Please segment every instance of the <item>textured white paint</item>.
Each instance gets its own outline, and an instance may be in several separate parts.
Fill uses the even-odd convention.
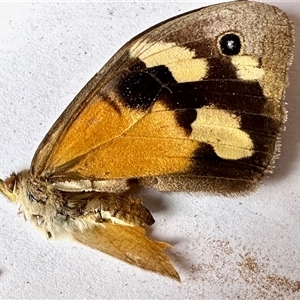
[[[238,299],[279,299],[300,299],[300,292],[292,292],[293,280],[300,280],[299,258],[300,224],[300,129],[299,38],[295,50],[295,62],[291,69],[291,83],[287,95],[289,115],[287,130],[283,135],[282,155],[271,179],[250,197],[234,199],[181,194],[166,195],[148,191],[144,195],[146,204],[157,220],[150,233],[153,238],[166,240],[173,245],[171,258],[182,277],[181,284],[155,274],[148,273],[116,260],[98,252],[68,241],[48,242],[27,222],[17,215],[17,209],[0,196],[0,298],[101,299]],[[191,2],[137,3],[32,3],[0,3],[0,91],[1,99],[0,122],[0,174],[2,178],[29,165],[34,152],[44,135],[62,111],[75,95],[120,46],[136,34],[161,20],[213,2]],[[300,2],[281,1],[276,4],[285,10],[296,24],[295,32],[300,32]],[[277,285],[285,275],[289,283],[289,287]],[[246,260],[253,268],[252,272],[243,267]]]

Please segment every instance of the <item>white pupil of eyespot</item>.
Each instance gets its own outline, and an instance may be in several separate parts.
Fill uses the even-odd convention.
[[[227,45],[228,49],[233,49],[234,47],[234,41],[233,40],[229,40],[228,42],[227,40]]]

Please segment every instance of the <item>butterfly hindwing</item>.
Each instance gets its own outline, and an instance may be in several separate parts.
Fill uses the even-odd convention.
[[[171,264],[164,251],[164,250],[170,246],[166,243],[153,241],[146,236],[145,230],[139,227],[134,227],[111,224],[107,224],[99,225],[83,232],[79,231],[74,231],[73,234],[74,238],[80,242],[90,247],[101,251],[127,262],[141,267],[148,270],[160,273],[180,281],[180,278],[178,274]]]

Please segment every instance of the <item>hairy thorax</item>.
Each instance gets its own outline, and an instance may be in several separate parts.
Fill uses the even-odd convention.
[[[28,176],[29,172],[25,171],[19,174],[18,181],[19,185],[18,186],[17,201],[20,205],[20,212],[23,213],[25,218],[30,221],[36,226],[38,230],[42,231],[48,238],[57,237],[63,234],[64,235],[76,228],[78,229],[82,229],[89,224],[88,223],[75,217],[79,217],[80,211],[68,207],[68,203],[64,200],[61,192],[53,188],[52,186],[40,181],[35,181]]]

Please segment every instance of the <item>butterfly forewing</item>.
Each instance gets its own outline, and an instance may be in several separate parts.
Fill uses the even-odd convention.
[[[57,179],[73,177],[97,180],[106,180],[130,178],[157,178],[155,188],[165,190],[178,190],[178,184],[183,184],[184,178],[193,178],[193,184],[187,190],[201,190],[209,184],[209,190],[214,192],[229,193],[231,185],[239,185],[237,192],[247,190],[255,185],[271,166],[278,151],[278,135],[284,119],[283,96],[286,80],[286,70],[291,57],[291,25],[282,12],[263,4],[248,2],[234,2],[214,8],[208,7],[165,22],[140,35],[122,48],[117,54],[81,92],[48,134],[38,150],[32,164],[33,172]],[[173,183],[169,184],[165,176],[173,175]],[[230,47],[230,43],[238,48],[236,54]],[[266,22],[260,23],[261,14],[265,15]],[[253,35],[254,25],[257,29]]]

